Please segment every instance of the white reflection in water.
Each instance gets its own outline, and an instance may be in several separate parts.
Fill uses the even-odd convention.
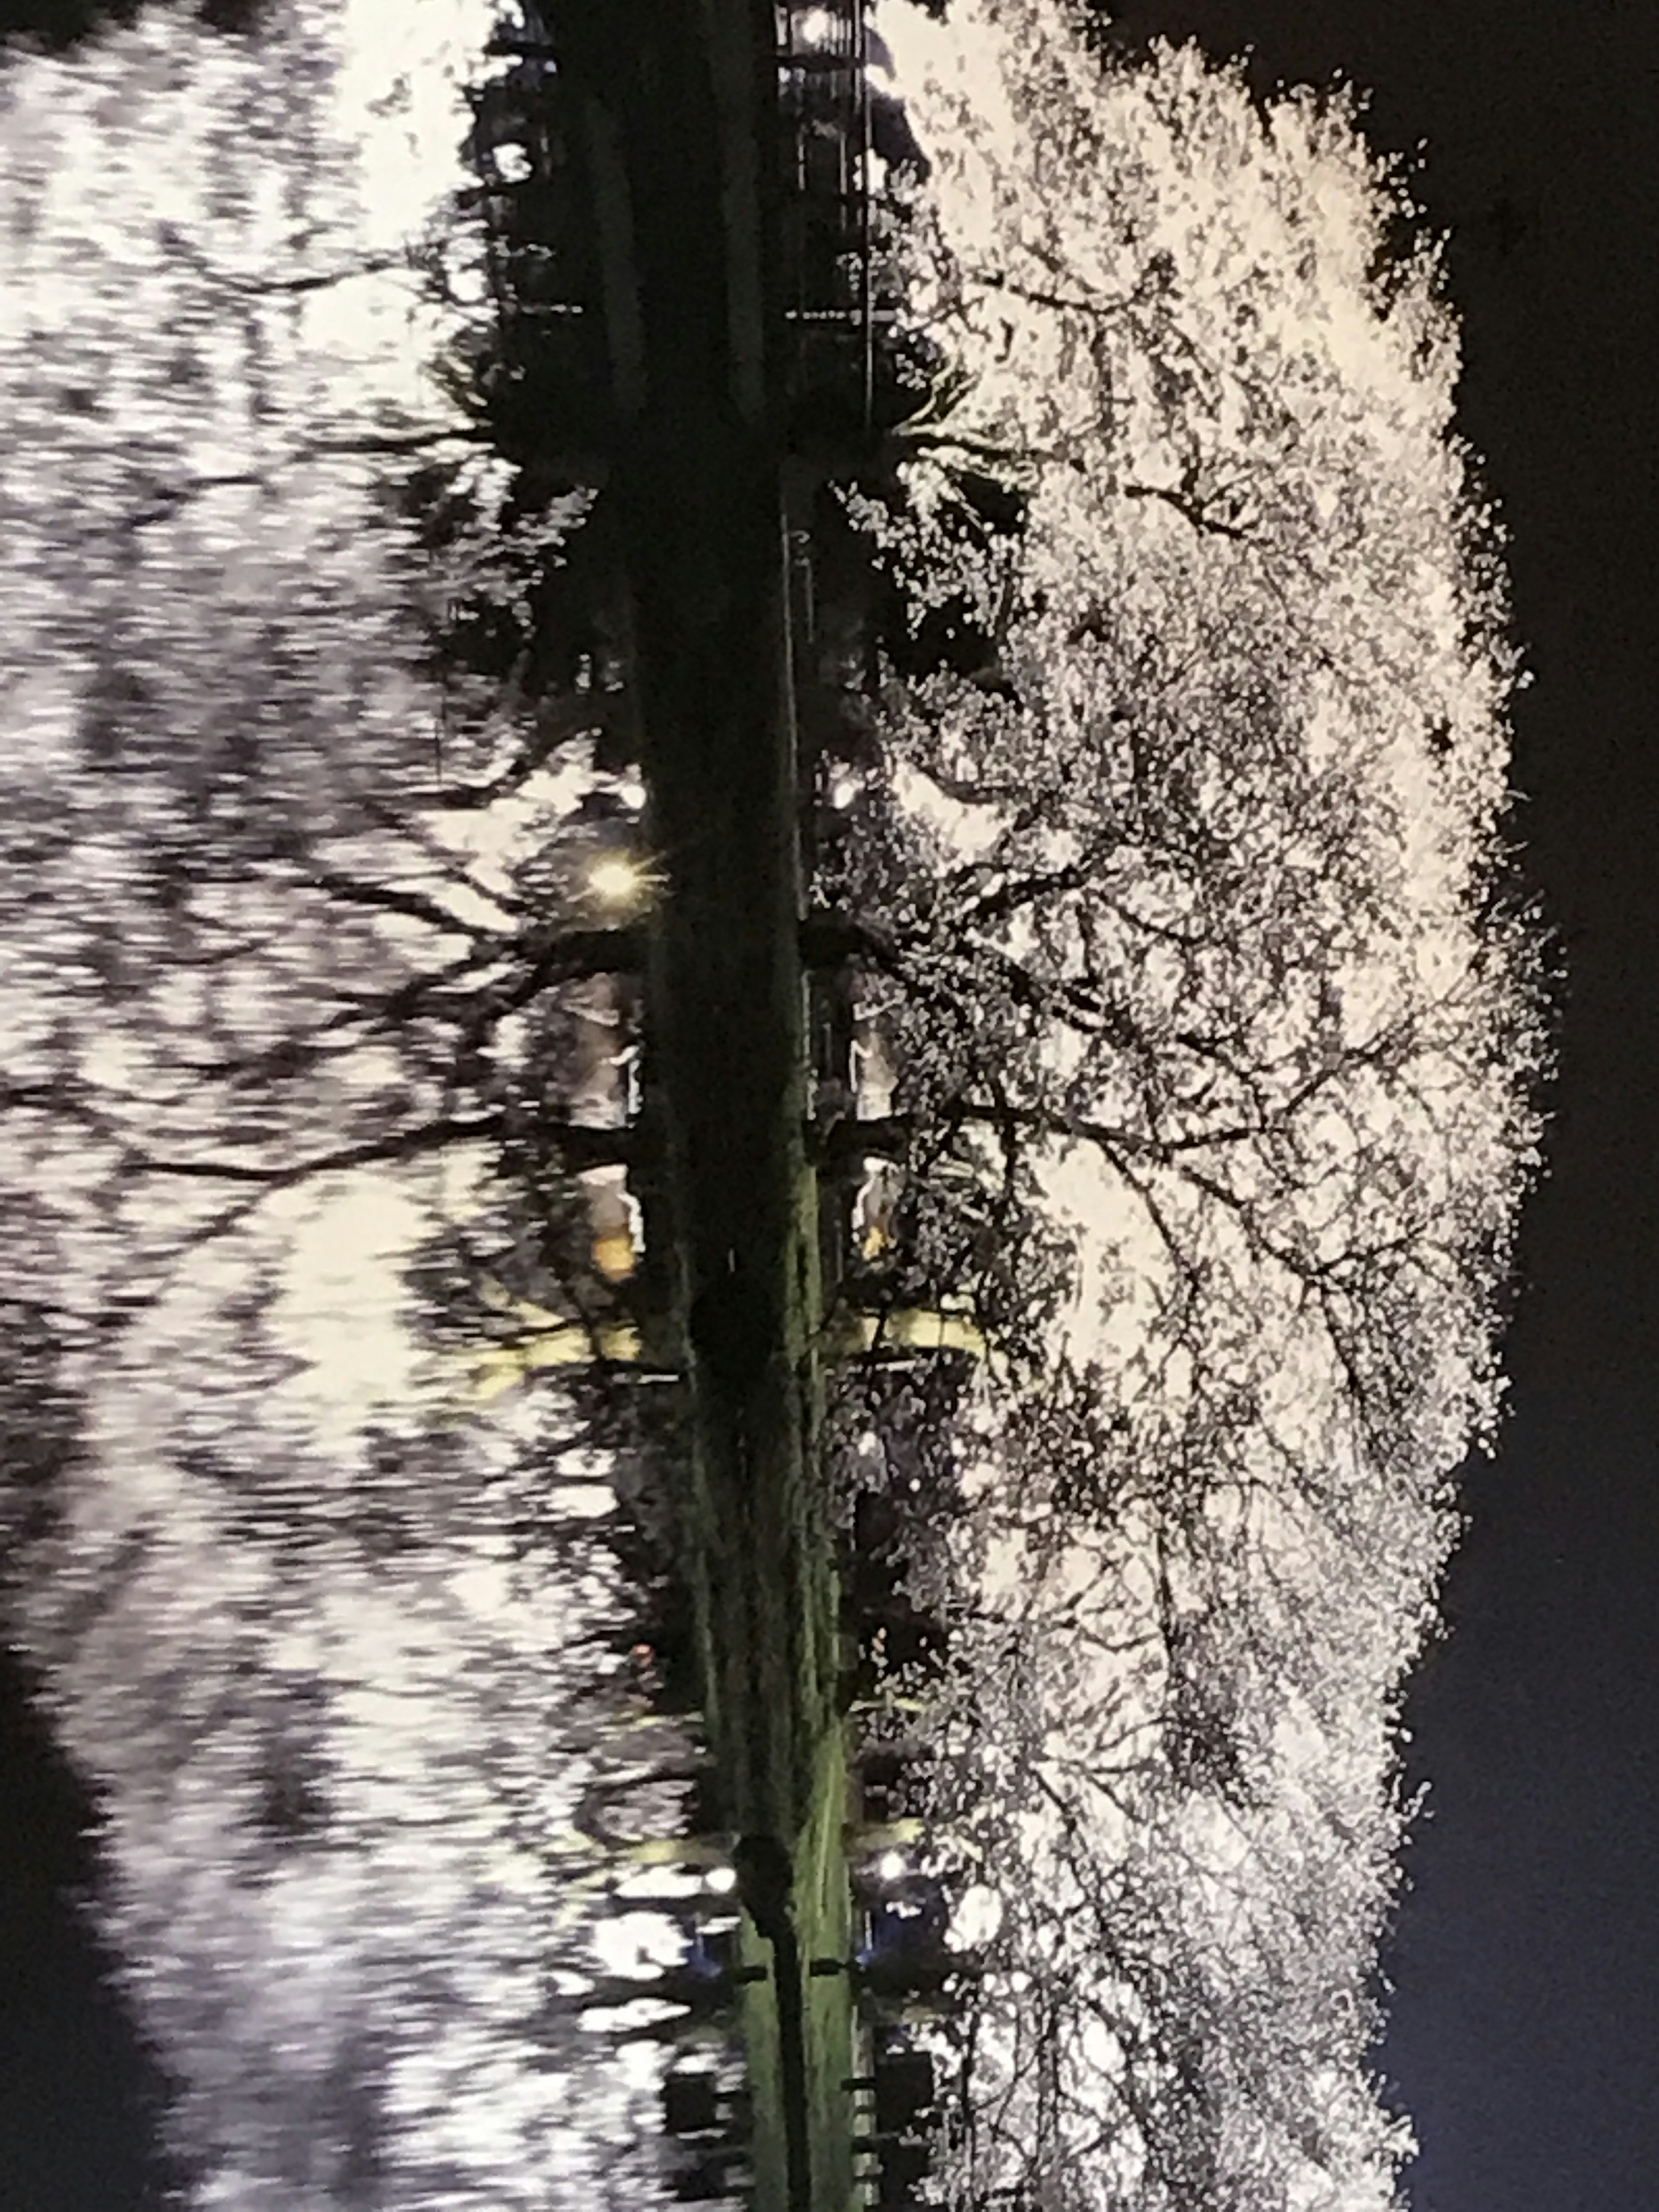
[[[593,1930],[593,1950],[604,1971],[627,1978],[649,1980],[684,1961],[687,1947],[684,1936],[674,1923],[660,1913],[635,1911],[610,1921],[600,1921]]]
[[[64,1479],[59,1522],[31,1552],[15,1626],[45,1675],[54,1727],[106,1805],[105,1925],[143,2027],[179,2082],[174,2130],[197,2170],[191,2211],[326,2212],[372,2200],[385,2212],[526,2212],[662,2203],[658,2091],[672,2039],[641,2033],[679,2016],[651,1983],[684,1959],[698,1882],[616,1855],[682,1824],[686,1785],[641,1773],[609,1852],[587,1808],[644,1710],[624,1661],[629,1594],[605,1540],[610,1463],[571,1446],[569,1412],[550,1389],[508,1391],[484,1415],[410,1337],[399,1269],[444,1210],[468,1203],[465,1165],[363,1166],[258,1196],[249,1176],[386,1127],[403,1072],[381,1044],[311,1065],[259,1060],[337,1004],[392,989],[434,951],[427,925],[321,903],[275,833],[301,830],[315,864],[408,885],[422,858],[374,823],[381,797],[412,782],[437,706],[401,647],[405,577],[374,498],[377,463],[350,447],[390,402],[436,418],[423,362],[440,331],[397,259],[453,170],[467,116],[454,76],[495,20],[486,0],[297,0],[264,45],[216,39],[181,11],[157,9],[75,61],[11,56],[0,181],[0,415],[12,428],[0,464],[8,883],[0,922],[9,1079],[52,1066],[100,1109],[8,1124],[3,1194],[40,1228],[13,1280],[38,1268],[60,1306],[63,1378],[85,1408],[85,1455]],[[546,817],[544,792],[457,824],[483,888],[453,894],[456,924],[500,927],[506,853]],[[658,1764],[682,1774],[695,1747],[666,1729]],[[301,452],[325,431],[341,450],[326,469]],[[170,902],[155,895],[158,859],[176,872]]]

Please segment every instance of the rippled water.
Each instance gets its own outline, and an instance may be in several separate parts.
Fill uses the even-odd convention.
[[[618,1465],[547,1382],[483,1395],[465,1346],[439,1342],[400,1286],[409,1253],[488,1204],[488,1142],[376,1146],[453,1111],[441,1035],[380,1018],[392,993],[510,926],[510,859],[574,802],[568,776],[462,821],[431,803],[433,778],[488,766],[500,727],[449,732],[419,650],[420,563],[380,494],[387,457],[453,426],[419,367],[446,331],[398,256],[454,175],[466,114],[456,86],[492,18],[471,0],[424,6],[392,37],[386,9],[348,0],[282,10],[256,46],[160,9],[65,61],[13,56],[2,79],[0,678],[5,699],[5,1154],[14,1612],[58,1740],[106,1807],[100,1917],[137,2022],[180,2086],[172,2122],[201,2207],[648,2205],[666,2197],[660,2082],[689,2017],[674,1972],[730,1910],[702,1869],[633,1864],[627,1848],[683,1830],[698,1755],[690,1723],[660,1718],[633,1652],[642,1596],[619,1554]],[[712,2060],[725,2050],[717,2021],[691,2035]]]

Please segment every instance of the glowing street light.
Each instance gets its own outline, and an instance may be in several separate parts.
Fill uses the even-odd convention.
[[[610,854],[596,860],[586,872],[587,890],[598,904],[614,915],[630,913],[646,902],[654,884],[649,872],[636,859],[625,854]]]

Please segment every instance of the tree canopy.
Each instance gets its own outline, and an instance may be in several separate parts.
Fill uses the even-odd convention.
[[[1399,250],[1404,188],[1364,145],[1349,97],[1290,94],[1266,109],[1191,48],[1103,64],[1051,0],[966,0],[943,31],[892,31],[913,116],[934,163],[891,245],[906,313],[949,357],[933,404],[888,436],[879,477],[848,496],[919,616],[952,599],[996,647],[991,666],[884,672],[872,757],[821,891],[860,927],[860,984],[896,1065],[890,1119],[919,1182],[950,1165],[997,1206],[974,1282],[985,1326],[1020,1354],[961,1428],[969,1495],[950,1575],[989,1606],[939,1698],[939,1811],[1002,1898],[953,2180],[964,2203],[1009,2187],[1044,2205],[1386,2204],[1403,2141],[1367,2079],[1370,1977],[1401,1837],[1396,1705],[1455,1525],[1449,1482],[1498,1415],[1498,1343],[1516,1207],[1536,1163],[1535,1087],[1547,1058],[1538,942],[1505,848],[1507,704],[1522,676],[1508,628],[1498,523],[1454,425],[1458,337],[1430,240]],[[1017,531],[964,529],[964,477],[990,473],[1022,501]]]

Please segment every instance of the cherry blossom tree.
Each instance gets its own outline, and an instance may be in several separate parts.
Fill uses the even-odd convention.
[[[1368,1986],[1405,1820],[1395,1788],[1398,1687],[1425,1632],[1455,1522],[1449,1483],[1498,1418],[1499,1330],[1515,1215],[1536,1159],[1535,1085],[1545,1060],[1538,944],[1504,846],[1507,702],[1522,676],[1508,631],[1498,526],[1453,423],[1458,342],[1431,243],[1385,257],[1402,188],[1364,146],[1349,100],[1292,94],[1259,114],[1239,79],[1188,50],[1102,64],[1071,15],[1044,0],[974,0],[941,32],[893,29],[912,113],[934,165],[890,246],[908,315],[949,357],[933,403],[885,434],[844,499],[921,619],[950,605],[994,656],[919,671],[889,655],[841,838],[820,866],[823,944],[853,963],[895,1070],[881,1122],[841,1141],[896,1156],[909,1177],[917,1252],[961,1189],[994,1234],[955,1246],[988,1340],[1002,1342],[958,1423],[964,1503],[934,1586],[973,1596],[933,1717],[935,1819],[1001,1896],[949,2185],[961,2203],[1386,2205],[1407,2134],[1380,2111],[1366,2072]],[[990,473],[1018,498],[1014,530],[976,529],[965,479]]]

